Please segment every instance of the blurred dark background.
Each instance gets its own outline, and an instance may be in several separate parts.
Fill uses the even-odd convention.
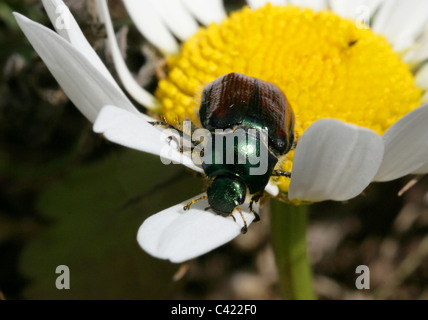
[[[110,144],[92,132],[90,124],[69,101],[18,28],[11,13],[17,11],[45,25],[51,26],[39,0],[6,1],[0,2],[0,266],[0,295],[5,299],[174,299],[178,298],[213,299],[280,299],[274,260],[269,240],[269,202],[261,213],[262,222],[252,226],[247,234],[218,249],[183,266],[152,258],[139,248],[135,238],[139,225],[149,216],[204,191],[203,182],[180,166],[163,166],[155,156],[132,151]],[[320,299],[428,299],[428,179],[424,178],[400,198],[396,194],[412,177],[407,177],[398,181],[372,185],[365,194],[347,203],[324,202],[311,206],[308,238],[316,291]],[[130,68],[145,75],[153,73],[157,55],[132,26],[120,2],[109,0],[112,15],[117,27],[128,36],[122,44]],[[114,74],[110,57],[104,43],[104,34],[88,8],[90,1],[67,1],[88,39]],[[57,290],[55,269],[58,265],[68,265],[71,273],[71,290]],[[357,265],[367,265],[370,269],[370,290],[356,290]],[[155,83],[145,81],[141,81],[149,90],[154,88]],[[229,1],[230,10],[244,1]]]

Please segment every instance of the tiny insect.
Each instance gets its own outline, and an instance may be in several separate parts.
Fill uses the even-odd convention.
[[[212,159],[218,159],[219,152],[221,161],[202,162],[202,166],[210,182],[205,195],[188,203],[183,209],[188,211],[193,203],[203,199],[208,199],[209,207],[216,213],[225,217],[232,215],[235,210],[239,212],[244,222],[241,232],[246,234],[247,224],[239,206],[245,202],[248,194],[251,198],[249,209],[255,216],[254,222],[260,220],[259,216],[253,209],[253,203],[259,201],[262,196],[271,176],[292,176],[289,172],[274,169],[280,157],[288,153],[294,145],[294,126],[295,120],[293,111],[284,93],[274,84],[238,73],[229,73],[218,78],[204,87],[199,113],[199,118],[203,128],[209,130],[212,136],[212,141],[219,141],[215,138],[227,139],[229,135],[234,135],[239,128],[245,133],[245,145],[239,142],[235,143],[233,150],[235,160],[243,156],[247,158],[266,153],[265,163],[266,169],[263,174],[251,174],[256,165],[247,161],[240,163],[230,163],[226,161],[227,154],[222,144],[213,143],[211,151]],[[266,133],[265,138],[261,135],[253,134],[253,129]]]

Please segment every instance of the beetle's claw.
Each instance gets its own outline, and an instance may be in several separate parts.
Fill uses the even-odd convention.
[[[253,221],[254,222],[259,222],[261,220],[259,214],[253,210],[250,212],[253,213],[255,217]]]
[[[257,197],[257,199],[253,197],[253,198],[250,203],[249,207],[250,211],[250,213],[254,214],[255,218],[254,218],[253,222],[259,222],[261,220],[259,215],[253,208],[253,202],[257,202],[259,200]]]
[[[243,228],[242,226],[241,233],[243,234],[247,233],[247,229],[248,231],[247,227],[246,222]]]

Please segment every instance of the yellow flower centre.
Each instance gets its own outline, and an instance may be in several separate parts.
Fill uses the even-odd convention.
[[[296,115],[296,132],[299,137],[313,122],[322,118],[334,118],[371,129],[381,134],[405,114],[419,106],[422,91],[417,87],[409,68],[392,49],[385,38],[367,29],[359,29],[354,21],[343,19],[329,11],[316,12],[292,6],[267,6],[254,11],[247,7],[232,14],[219,25],[214,24],[202,29],[183,45],[179,54],[168,60],[168,76],[160,81],[156,94],[162,103],[163,113],[166,120],[175,125],[188,118],[199,125],[198,114],[201,93],[206,84],[227,73],[238,72],[276,84],[286,95]],[[293,152],[289,152],[283,165],[282,170],[291,170]],[[283,191],[288,191],[288,179],[280,178],[280,186]]]

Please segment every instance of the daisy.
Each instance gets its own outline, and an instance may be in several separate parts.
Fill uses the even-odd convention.
[[[98,0],[96,4],[101,21],[105,24],[110,48],[118,75],[124,88],[135,100],[152,112],[161,114],[173,126],[188,118],[198,125],[198,100],[205,85],[222,75],[231,72],[239,72],[276,84],[287,96],[296,114],[296,132],[299,138],[296,150],[288,153],[280,168],[292,172],[292,178],[272,179],[265,191],[284,201],[296,203],[330,200],[344,201],[357,196],[372,182],[393,180],[409,174],[428,173],[428,105],[423,104],[428,101],[428,67],[422,64],[428,57],[428,36],[424,32],[428,17],[428,2],[421,0],[358,1],[330,0],[284,1],[247,0],[249,6],[227,16],[221,0],[164,0],[160,1],[122,0],[138,30],[166,57],[168,69],[166,77],[160,80],[154,96],[140,87],[127,67],[117,44],[106,1]],[[203,172],[187,155],[181,154],[162,129],[147,123],[155,119],[139,112],[122,91],[85,38],[67,7],[60,0],[44,0],[43,4],[57,33],[17,13],[15,17],[26,36],[73,103],[94,125],[93,130],[112,142],[157,155],[199,172]],[[150,217],[140,227],[137,238],[142,248],[153,256],[179,263],[197,257],[231,240],[240,234],[243,223],[238,214],[227,218],[205,211],[207,203],[201,200],[184,213],[183,208],[190,199]],[[255,219],[245,203],[241,209],[248,225]]]

